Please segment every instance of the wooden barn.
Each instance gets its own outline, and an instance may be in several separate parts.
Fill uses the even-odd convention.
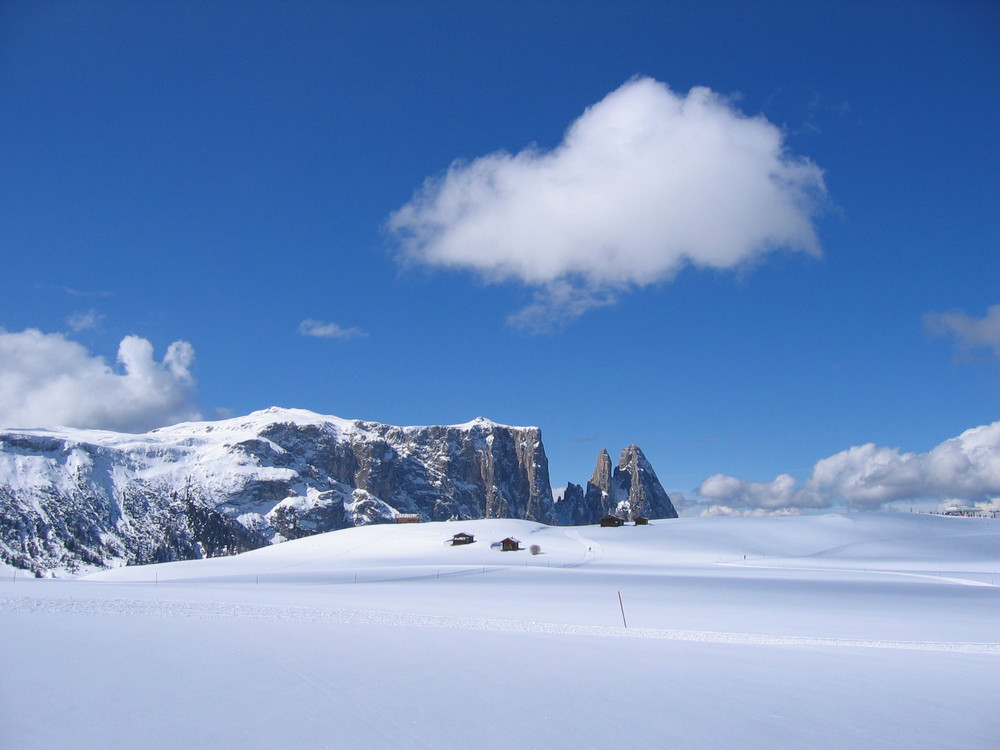
[[[421,523],[421,516],[418,512],[417,514],[397,514],[395,518],[396,523]]]
[[[521,549],[519,540],[517,540],[511,537],[509,537],[502,540],[500,544],[501,547],[501,551],[520,551]]]
[[[451,546],[467,545],[475,542],[474,535],[463,532],[461,532],[454,535],[450,541]]]
[[[607,515],[601,519],[600,526],[605,527],[618,527],[623,526],[625,522],[624,519],[614,515]]]
[[[643,525],[649,525],[649,519],[643,516],[639,516],[634,519],[634,525],[638,526]]]

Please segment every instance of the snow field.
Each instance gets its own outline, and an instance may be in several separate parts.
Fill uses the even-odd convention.
[[[329,748],[455,747],[604,748],[625,744],[639,748],[997,748],[1000,679],[1000,528],[994,521],[904,514],[859,514],[775,519],[682,519],[619,529],[546,527],[518,520],[364,527],[299,540],[230,558],[111,570],[77,580],[34,580],[0,574],[0,626],[9,644],[0,657],[0,748],[262,747]],[[511,535],[543,552],[497,552],[489,544]],[[476,534],[474,545],[450,548],[445,542],[458,530]],[[629,627],[623,628],[620,591]]]

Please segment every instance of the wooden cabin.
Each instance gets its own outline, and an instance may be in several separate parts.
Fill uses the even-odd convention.
[[[520,551],[521,549],[519,540],[517,540],[511,537],[509,537],[502,540],[500,544],[501,547],[501,551]]]
[[[634,526],[646,525],[650,524],[649,523],[649,519],[643,516],[639,516],[634,519]]]
[[[625,522],[624,519],[614,515],[607,515],[601,519],[600,526],[605,527],[618,527],[623,526]]]
[[[463,532],[461,532],[454,535],[450,541],[451,545],[452,546],[466,545],[475,542],[474,535]]]
[[[397,523],[420,523],[422,519],[421,520],[421,516],[418,512],[417,514],[397,514],[395,519]]]

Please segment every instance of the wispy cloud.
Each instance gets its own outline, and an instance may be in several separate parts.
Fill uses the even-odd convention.
[[[93,309],[89,310],[74,313],[66,319],[67,323],[74,332],[78,332],[96,327],[106,316]]]
[[[904,501],[956,499],[968,502],[988,502],[1000,497],[1000,422],[968,429],[959,436],[944,441],[926,453],[909,453],[871,443],[853,447],[817,462],[809,478],[800,484],[792,475],[783,474],[771,481],[757,482],[720,474],[706,478],[697,491],[703,502],[732,508],[770,510],[833,507],[843,505],[860,509],[876,509],[892,502]]]
[[[810,161],[788,153],[782,131],[762,117],[746,117],[732,102],[704,87],[694,88],[684,96],[649,78],[637,78],[627,83],[590,108],[568,128],[562,143],[550,152],[531,147],[515,154],[500,152],[452,165],[443,176],[427,180],[411,201],[390,216],[387,226],[397,236],[403,262],[474,271],[487,282],[518,281],[536,289],[534,302],[510,317],[509,323],[540,332],[615,301],[627,289],[667,281],[686,265],[726,270],[746,264],[779,247],[816,254],[821,250],[812,220],[826,200],[822,170]]]
[[[368,336],[367,332],[357,327],[345,328],[334,322],[326,322],[309,318],[301,321],[298,331],[300,335],[311,337],[344,340]]]
[[[102,357],[93,355],[81,345],[58,334],[46,334],[33,328],[14,334],[0,328],[0,426],[15,428],[67,426],[109,429],[130,432],[141,432],[155,427],[201,417],[195,402],[195,384],[190,369],[194,360],[194,350],[188,342],[177,341],[170,344],[161,362],[154,360],[152,343],[137,336],[127,336],[120,342],[117,359],[125,373],[115,372]]]
[[[59,290],[73,297],[90,298],[110,298],[115,296],[113,292],[105,291],[87,291],[79,290],[66,286],[46,286],[38,285],[37,288]]]
[[[545,284],[541,290],[535,291],[533,302],[507,317],[508,324],[534,334],[550,333],[593,309],[611,305],[617,303],[617,296],[609,290],[592,285],[578,286],[564,279],[558,279]]]
[[[938,336],[952,336],[960,350],[964,352],[979,348],[991,348],[996,355],[1000,357],[1000,304],[989,307],[984,317],[979,318],[969,315],[962,311],[956,311],[944,313],[931,312],[926,314],[923,319],[925,327],[931,334]]]

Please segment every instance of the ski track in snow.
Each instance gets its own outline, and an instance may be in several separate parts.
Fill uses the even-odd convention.
[[[578,531],[572,530],[565,532],[565,536],[577,542],[586,548],[581,559],[574,562],[564,564],[559,567],[569,568],[578,567],[597,560],[601,555],[601,545],[594,541],[581,535]]]
[[[160,618],[165,617],[181,617],[201,619],[233,619],[263,621],[282,621],[459,629],[498,632],[596,636],[742,645],[785,646],[812,646],[842,648],[864,648],[980,654],[1000,656],[1000,643],[986,643],[874,640],[668,629],[625,628],[483,618],[453,617],[402,613],[296,606],[209,602],[123,599],[10,597],[0,599],[0,612],[36,614],[119,616]]]
[[[927,573],[909,572],[894,570],[885,570],[872,567],[856,568],[836,567],[807,567],[788,565],[764,565],[736,562],[717,562],[716,565],[740,568],[750,568],[754,569],[829,573],[839,573],[909,577],[959,585],[996,588],[994,584],[967,578],[961,578],[935,573]]]

